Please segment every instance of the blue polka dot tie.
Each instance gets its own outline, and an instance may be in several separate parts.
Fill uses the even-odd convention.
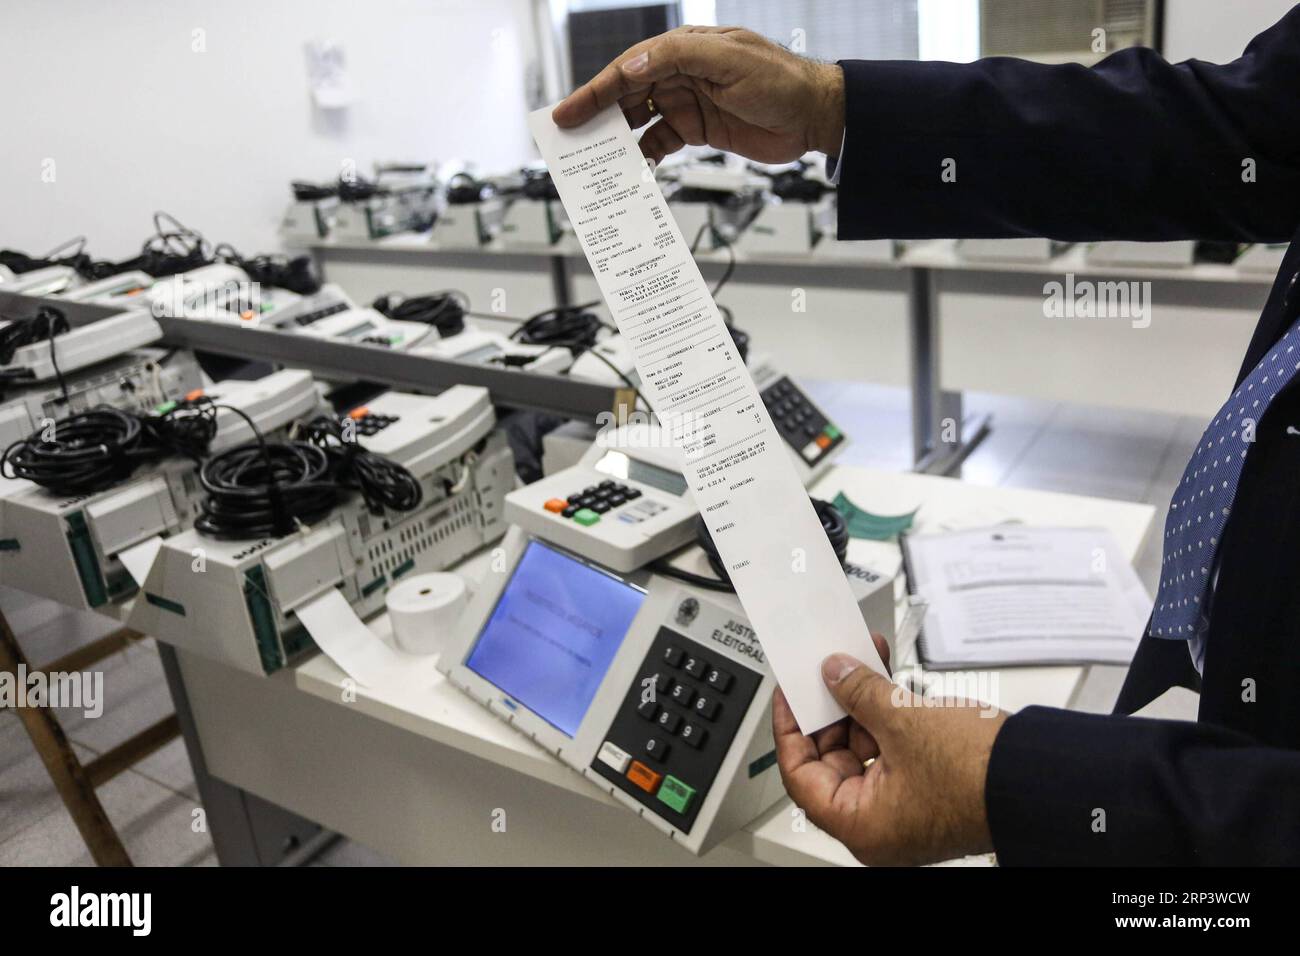
[[[1300,323],[1291,327],[1247,376],[1206,429],[1173,496],[1166,521],[1161,576],[1152,616],[1151,633],[1158,638],[1192,639],[1210,583],[1214,556],[1232,507],[1246,456],[1258,423],[1272,400],[1300,371]]]

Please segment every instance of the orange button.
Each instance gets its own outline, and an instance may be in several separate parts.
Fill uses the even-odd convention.
[[[191,391],[184,396],[184,401],[188,402],[192,402],[202,397],[204,393],[202,389],[196,389]]]
[[[255,313],[251,310],[246,310],[240,313],[240,317],[242,320],[249,321],[255,317]]]
[[[627,778],[633,783],[648,793],[654,793],[662,779],[662,775],[652,770],[639,761],[633,761],[627,772]]]
[[[568,506],[568,502],[562,499],[554,498],[545,502],[544,507],[547,510],[554,513],[560,513]]]
[[[817,436],[815,441],[819,448],[824,449],[828,448],[832,444],[832,440],[824,434]]]
[[[368,407],[363,406],[355,409],[350,412],[348,417],[354,421],[358,421],[366,417],[369,413]]]

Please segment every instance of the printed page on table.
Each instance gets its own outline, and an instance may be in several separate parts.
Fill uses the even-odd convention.
[[[617,327],[630,343],[646,400],[684,453],[685,474],[742,603],[802,731],[809,734],[844,716],[821,679],[821,661],[834,651],[851,654],[882,674],[886,672],[818,517],[682,235],[621,111],[614,106],[579,128],[563,130],[554,125],[549,107],[530,114],[529,125]]]

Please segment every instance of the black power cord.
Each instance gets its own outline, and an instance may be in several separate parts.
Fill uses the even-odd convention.
[[[493,191],[493,187],[488,183],[478,179],[468,172],[461,171],[451,176],[447,183],[446,190],[446,199],[449,205],[465,205],[479,202],[489,197]]]
[[[219,539],[244,539],[285,536],[296,529],[298,522],[312,523],[328,515],[338,502],[339,490],[330,473],[330,460],[322,448],[302,442],[268,442],[259,434],[255,440],[234,447],[209,458],[200,469],[200,483],[206,493],[195,526],[201,533]]]
[[[524,344],[565,346],[574,350],[575,356],[594,346],[601,328],[614,328],[600,319],[590,310],[601,304],[598,300],[580,304],[557,306],[532,315],[510,333],[510,338]]]
[[[243,256],[229,243],[220,243],[215,250],[215,256],[220,261],[236,265],[248,275],[249,279],[267,287],[278,287],[305,296],[314,294],[320,290],[322,283],[315,270],[312,258],[307,255],[292,257],[282,255],[262,254],[247,258]]]
[[[374,300],[372,307],[391,319],[424,323],[434,327],[441,338],[450,338],[464,331],[469,305],[468,296],[457,290],[446,290],[429,294],[406,297],[399,293],[388,293]]]
[[[524,178],[520,192],[527,198],[537,200],[559,200],[558,190],[548,170],[542,169],[524,169],[523,174]]]
[[[29,480],[57,495],[90,494],[106,490],[129,478],[139,466],[177,453],[197,461],[205,454],[216,432],[215,405],[202,401],[177,403],[158,414],[137,414],[104,405],[57,420],[48,436],[43,428],[7,447],[0,462],[0,476]]]
[[[305,181],[293,181],[290,185],[294,198],[298,201],[307,202],[318,201],[334,197],[339,194],[338,186],[331,184],[318,184]]]
[[[719,555],[705,520],[697,515],[695,522],[697,543],[706,556],[717,578],[710,578],[675,567],[664,557],[651,563],[652,569],[659,573],[695,586],[711,590],[728,592],[735,591],[729,575]],[[842,566],[847,559],[849,539],[847,524],[843,516],[833,504],[822,499],[810,498],[839,562]]]
[[[308,441],[325,451],[331,462],[335,482],[343,488],[360,491],[371,513],[378,515],[385,509],[403,512],[414,510],[424,498],[420,483],[408,469],[396,462],[365,449],[352,437],[347,436],[344,425],[337,418],[321,416],[306,424],[305,433]]]
[[[336,186],[337,194],[343,202],[360,202],[381,195],[387,195],[389,190],[378,183],[358,176],[346,177],[340,176]]]
[[[41,306],[34,316],[16,319],[7,319],[8,324],[0,329],[0,366],[9,366],[18,348],[43,341],[48,341],[50,358],[63,403],[68,402],[68,392],[65,378],[58,364],[55,341],[56,337],[70,331],[70,325],[64,313],[59,309],[52,306]],[[31,369],[24,367],[0,368],[0,388],[7,384],[33,381],[35,377]]]
[[[310,524],[325,518],[339,502],[344,490],[359,490],[372,513],[379,514],[385,508],[400,511],[413,510],[422,501],[422,488],[412,474],[399,464],[364,449],[354,441],[345,440],[343,426],[335,419],[321,416],[306,425],[307,441],[267,442],[254,425],[255,439],[207,459],[200,471],[200,483],[206,493],[195,528],[213,538],[238,540],[287,536],[303,524]]]

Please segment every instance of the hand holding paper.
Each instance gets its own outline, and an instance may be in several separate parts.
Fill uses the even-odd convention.
[[[886,673],[839,564],[785,448],[738,353],[685,242],[621,112],[613,106],[581,126],[563,131],[554,124],[549,107],[530,114],[529,124],[615,322],[631,345],[647,400],[684,455],[686,477],[727,570],[801,728],[810,733],[845,715],[820,678],[821,661],[833,652],[851,653],[881,674]]]

